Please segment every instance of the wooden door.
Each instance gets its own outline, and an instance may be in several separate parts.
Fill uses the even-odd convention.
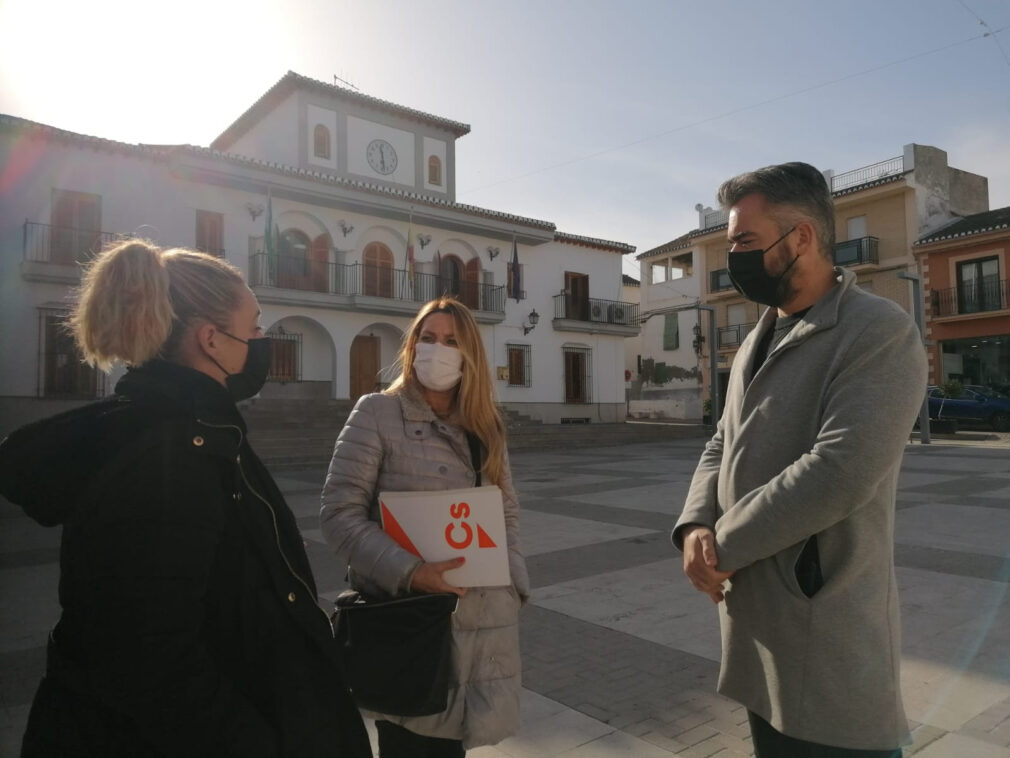
[[[350,354],[350,400],[355,401],[363,395],[376,391],[377,376],[379,371],[379,338],[371,336],[359,335],[353,339]]]
[[[566,271],[565,276],[566,304],[566,319],[589,321],[589,279],[588,275]]]
[[[580,351],[564,351],[565,366],[565,403],[586,403],[586,355]]]
[[[331,241],[328,234],[322,234],[313,241],[309,255],[309,289],[319,292],[329,292],[329,252]]]
[[[462,302],[469,308],[473,310],[479,309],[480,305],[480,299],[479,295],[480,289],[481,268],[479,258],[474,257],[465,263],[464,280],[461,296]]]

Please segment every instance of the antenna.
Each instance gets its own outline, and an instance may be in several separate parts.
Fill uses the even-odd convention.
[[[334,82],[334,86],[337,86],[337,81],[355,90],[356,91],[360,91],[358,87],[348,81],[341,78],[334,74],[333,76]]]

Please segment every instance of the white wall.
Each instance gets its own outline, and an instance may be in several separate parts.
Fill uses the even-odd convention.
[[[20,153],[12,155],[15,140],[8,131],[0,131],[0,162],[27,166],[0,206],[0,352],[4,357],[0,371],[0,396],[36,396],[39,360],[38,307],[69,302],[70,284],[26,281],[21,273],[23,220],[49,224],[52,188],[94,193],[102,196],[102,229],[107,232],[144,234],[164,246],[193,246],[196,209],[223,213],[226,259],[248,273],[249,239],[264,235],[264,213],[253,219],[245,206],[249,203],[265,205],[267,198],[261,193],[198,183],[181,177],[169,163],[84,145],[18,139]],[[592,350],[592,402],[624,406],[624,336],[555,331],[553,297],[563,289],[565,270],[589,274],[591,298],[621,300],[621,254],[577,245],[549,242],[539,246],[519,245],[527,299],[506,301],[504,321],[481,326],[490,366],[507,365],[505,343],[512,342],[532,345],[532,388],[509,387],[505,381],[493,381],[501,400],[525,405],[564,404],[563,344],[578,344]],[[278,323],[303,334],[302,370],[305,381],[332,381],[335,397],[349,396],[349,352],[354,336],[367,330],[379,330],[382,366],[391,366],[411,317],[365,313],[305,305],[284,305],[262,302],[264,328]],[[297,226],[313,236],[327,229],[338,251],[334,259],[348,264],[359,260],[365,243],[381,240],[393,252],[396,268],[403,268],[408,223],[333,208],[328,200],[315,207],[284,198],[285,175],[277,173],[269,178],[274,187],[273,212],[279,226]],[[504,285],[512,248],[509,240],[414,223],[412,234],[431,234],[431,242],[423,249],[414,241],[419,270],[432,272],[436,253],[457,255],[464,261],[476,256],[497,285]],[[262,181],[262,169],[221,162],[215,168],[238,179]],[[524,337],[521,329],[533,307],[542,316],[537,328]],[[355,228],[345,238],[337,224],[341,218]],[[500,254],[491,262],[485,249],[498,246]],[[272,134],[283,132],[278,123]]]
[[[697,356],[692,345],[694,337],[693,328],[698,321],[700,311],[690,308],[678,312],[679,347],[673,351],[664,349],[665,316],[661,311],[691,304],[699,299],[702,271],[700,250],[688,248],[675,251],[668,256],[642,259],[641,310],[643,316],[659,311],[643,322],[638,351],[643,360],[651,359],[677,368],[681,376],[661,383],[651,382],[641,383],[635,375],[637,390],[629,404],[629,414],[635,417],[652,417],[677,419],[701,417],[700,392],[701,378]],[[691,275],[652,284],[652,265],[665,257],[678,257],[692,251],[694,256]],[[703,335],[708,336],[707,316],[702,316]]]
[[[273,110],[257,123],[253,129],[243,135],[227,148],[227,152],[291,166],[300,166],[298,125],[299,119],[297,93],[292,93]],[[311,140],[309,144],[311,151]]]
[[[347,127],[348,171],[369,178],[411,186],[415,185],[415,162],[414,133],[352,116],[347,117]],[[368,144],[375,139],[384,139],[392,145],[397,154],[397,167],[391,174],[381,174],[373,170],[366,158]]]

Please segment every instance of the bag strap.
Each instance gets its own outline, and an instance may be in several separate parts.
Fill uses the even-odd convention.
[[[475,435],[468,431],[466,434],[470,451],[472,465],[476,474],[476,486],[480,487],[482,483],[481,468],[481,442]]]

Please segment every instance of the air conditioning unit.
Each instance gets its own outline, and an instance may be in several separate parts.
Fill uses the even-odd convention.
[[[604,305],[600,303],[590,303],[590,321],[596,321],[603,322],[607,320],[606,315],[606,309]]]
[[[629,315],[627,306],[620,304],[610,304],[608,311],[608,322],[615,324],[629,324]]]

